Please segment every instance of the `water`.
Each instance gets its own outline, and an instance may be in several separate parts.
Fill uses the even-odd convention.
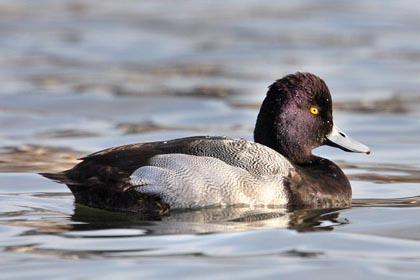
[[[384,2],[380,1],[296,1],[292,3],[281,1],[229,0],[223,4],[207,1],[87,1],[0,1],[0,173],[0,261],[1,278],[8,279],[135,279],[142,278],[213,279],[308,278],[337,279],[418,279],[420,275],[420,152],[419,90],[420,82],[420,6],[417,1]],[[219,208],[176,212],[160,221],[146,221],[136,215],[101,211],[77,205],[66,187],[43,178],[36,173],[58,171],[71,167],[81,155],[111,146],[195,135],[224,135],[250,139],[259,105],[265,94],[266,87],[275,79],[296,71],[311,71],[324,78],[333,94],[336,124],[351,136],[370,146],[373,152],[370,156],[351,154],[327,147],[319,148],[314,152],[338,162],[352,181],[354,208],[287,212],[280,209]]]

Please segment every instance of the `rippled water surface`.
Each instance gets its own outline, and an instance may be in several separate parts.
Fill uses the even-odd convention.
[[[0,0],[0,263],[1,279],[137,279],[141,278],[238,279],[284,278],[289,279],[375,279],[420,278],[420,112],[420,4],[416,1],[275,1],[233,0],[220,2],[208,1],[106,1]],[[336,124],[350,135],[371,147],[372,155],[349,154],[332,148],[319,148],[314,152],[338,162],[352,181],[354,202],[353,208],[288,212],[277,209],[219,208],[175,212],[161,221],[145,221],[133,214],[113,213],[75,205],[73,197],[66,187],[41,177],[37,173],[63,170],[72,166],[81,155],[111,146],[195,135],[224,135],[251,139],[257,112],[269,84],[275,79],[297,71],[310,71],[324,78],[333,94]]]

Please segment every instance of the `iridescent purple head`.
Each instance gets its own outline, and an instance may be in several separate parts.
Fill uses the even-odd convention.
[[[345,135],[334,126],[332,111],[332,102],[331,95],[327,86],[322,79],[310,73],[297,73],[288,75],[276,81],[270,86],[265,99],[262,105],[258,116],[254,133],[254,138],[255,142],[265,145],[279,152],[297,164],[304,164],[311,161],[313,157],[312,150],[315,148],[325,144],[337,147],[347,151],[369,153],[369,148]]]

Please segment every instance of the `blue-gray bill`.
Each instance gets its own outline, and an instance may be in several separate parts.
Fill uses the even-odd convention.
[[[370,148],[363,144],[349,137],[343,132],[334,125],[332,131],[326,136],[326,140],[327,140],[325,144],[331,146],[339,148],[345,151],[363,153],[370,154]]]

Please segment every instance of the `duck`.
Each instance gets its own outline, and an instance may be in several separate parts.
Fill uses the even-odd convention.
[[[257,117],[254,133],[254,141],[230,138],[225,136],[196,136],[163,141],[132,144],[109,148],[86,156],[71,169],[56,173],[41,173],[46,177],[57,182],[66,184],[74,196],[77,204],[106,210],[142,213],[152,213],[163,216],[177,209],[193,209],[209,207],[243,206],[252,207],[280,207],[290,209],[342,208],[351,207],[352,193],[350,182],[340,167],[330,160],[314,155],[311,150],[323,145],[339,148],[345,151],[369,154],[370,150],[367,146],[351,138],[335,126],[333,119],[332,97],[326,83],[319,77],[311,73],[299,72],[281,77],[270,85]]]

